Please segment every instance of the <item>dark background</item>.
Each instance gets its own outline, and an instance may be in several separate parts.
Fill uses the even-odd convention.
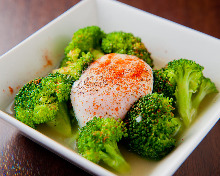
[[[51,175],[89,175],[87,173],[47,150],[25,137],[16,129],[0,119],[0,175]],[[49,22],[60,15],[74,5],[80,1],[78,0],[0,0],[0,56],[6,52]],[[119,0],[122,2],[159,16],[181,24],[194,29],[215,37],[219,39],[220,37],[220,0]],[[193,176],[197,175],[201,176],[214,175],[220,175],[220,152],[219,148],[220,142],[220,122],[217,123],[205,138],[176,172],[174,176],[184,175]]]

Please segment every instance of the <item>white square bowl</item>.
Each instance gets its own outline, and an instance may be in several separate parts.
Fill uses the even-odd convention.
[[[194,60],[205,67],[204,74],[215,82],[216,86],[220,91],[220,69],[218,68],[220,64],[220,40],[156,16],[118,2],[109,0],[83,0],[59,17],[51,22],[5,54],[0,59],[0,117],[16,127],[27,136],[66,159],[84,169],[94,174],[101,175],[115,175],[115,174],[85,159],[72,150],[66,147],[57,141],[25,125],[14,118],[9,108],[13,101],[15,95],[23,84],[39,76],[45,75],[58,65],[63,55],[63,51],[65,47],[71,39],[73,33],[80,28],[92,25],[98,25],[106,32],[116,31],[120,30],[133,33],[135,36],[139,36],[145,44],[155,61],[155,66],[161,66],[173,59],[185,58]],[[130,153],[123,151],[132,168],[131,175],[172,175],[195,148],[219,119],[220,111],[220,97],[219,94],[207,103],[205,109],[203,109],[195,123],[185,132],[178,144],[177,148],[161,161],[157,162],[151,162],[137,157]]]

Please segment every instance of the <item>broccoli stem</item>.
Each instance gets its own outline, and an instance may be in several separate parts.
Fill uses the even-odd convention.
[[[192,120],[191,115],[191,110],[192,104],[191,100],[192,96],[192,92],[190,92],[189,87],[189,74],[185,74],[182,78],[177,80],[177,86],[178,88],[176,92],[176,95],[178,107],[178,111],[180,115],[181,116],[183,121],[187,128],[189,126]]]
[[[202,90],[199,90],[199,91],[196,95],[192,102],[192,107],[191,111],[192,117],[193,118],[196,116],[198,109],[199,106],[202,101],[207,94],[207,92]]]
[[[94,60],[96,60],[103,56],[105,54],[100,50],[102,49],[93,49],[91,52],[94,57]]]
[[[59,102],[58,109],[59,109],[57,113],[55,118],[52,120],[47,122],[46,124],[54,130],[60,134],[66,137],[67,137],[71,136],[72,132],[71,122],[70,117],[70,113],[69,115],[68,109],[67,102],[61,102],[60,104]]]
[[[185,72],[184,75],[185,76],[181,75],[177,78],[181,78],[177,80],[177,86],[178,88],[176,92],[176,95],[178,107],[178,111],[186,127],[187,127],[191,124],[192,120],[196,117],[198,110],[199,106],[205,97],[207,95],[213,93],[218,93],[218,90],[217,90],[215,85],[209,78],[203,77],[201,83],[198,88],[197,92],[195,93],[191,90],[190,92],[190,81],[191,77],[190,73]]]
[[[183,128],[182,123],[179,117],[175,117],[171,119],[170,124],[167,125],[172,126],[176,125],[174,126],[176,126],[175,130],[172,134],[171,136],[177,138],[178,138],[179,135],[182,134]]]
[[[106,151],[101,153],[101,157],[104,163],[106,163],[106,164],[120,173],[125,173],[129,172],[130,168],[129,164],[126,162],[124,158],[121,154],[116,143],[111,144],[113,145],[108,144],[104,144],[104,149],[105,147]]]
[[[205,76],[202,80],[201,84],[198,90],[198,91],[193,98],[192,103],[192,107],[191,111],[192,117],[193,118],[196,116],[199,106],[203,100],[206,96],[207,95],[213,93],[218,93],[218,90],[216,88],[214,83],[208,78],[205,78]]]

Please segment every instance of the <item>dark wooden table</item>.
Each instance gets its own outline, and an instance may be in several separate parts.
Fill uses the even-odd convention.
[[[25,137],[16,129],[2,120],[0,120],[0,175],[51,175],[89,175],[89,174],[33,142]],[[0,0],[0,55],[4,54],[7,51],[36,31],[61,14],[80,1],[78,0]],[[210,35],[220,39],[220,0],[119,0],[122,2],[154,14],[168,19]],[[220,175],[220,152],[219,148],[220,144],[220,122],[217,123],[205,138],[176,172],[174,175],[191,175],[193,176],[198,175],[202,176],[213,175]]]

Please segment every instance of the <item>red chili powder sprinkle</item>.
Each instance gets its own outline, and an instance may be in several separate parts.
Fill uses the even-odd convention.
[[[22,86],[21,87],[20,85],[16,87],[16,90],[19,90]]]
[[[45,51],[45,53],[43,57],[45,59],[46,63],[43,67],[45,68],[46,67],[54,65],[53,64],[51,60],[50,60],[48,55],[48,51]]]
[[[52,61],[47,57],[49,56],[45,56],[46,64],[45,63],[44,67],[51,66],[52,65]]]
[[[143,62],[137,62],[133,67],[130,65],[134,65],[131,63],[135,61],[134,60],[133,58],[120,59],[116,60],[114,64],[110,66],[112,60],[111,59],[116,55],[114,54],[109,54],[105,61],[106,62],[100,62],[98,60],[95,62],[99,62],[99,66],[98,68],[93,68],[93,70],[99,74],[100,72],[102,73],[106,73],[105,76],[106,74],[105,78],[108,84],[114,84],[116,80],[119,84],[120,83],[124,81],[121,79],[128,78],[130,79],[128,80],[132,80],[135,82],[139,82],[143,77],[147,77],[149,76],[145,69],[145,64],[144,66]],[[131,70],[132,68],[132,72]]]
[[[9,86],[10,87],[8,87],[11,94],[13,94],[14,91],[13,88]]]

